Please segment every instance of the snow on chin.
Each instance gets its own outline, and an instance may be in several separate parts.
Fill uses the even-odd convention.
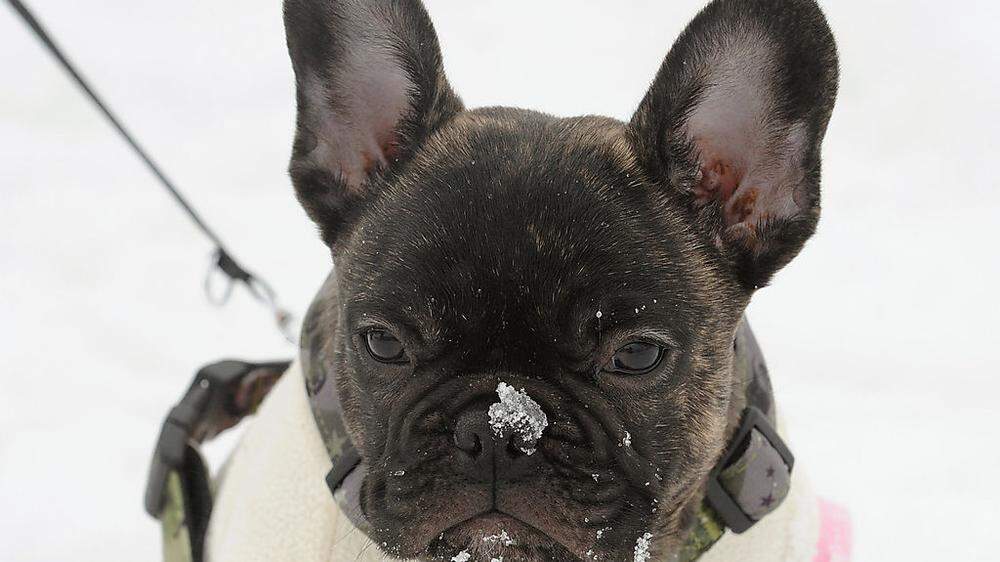
[[[501,401],[491,405],[488,412],[490,425],[497,436],[501,437],[508,431],[521,438],[519,448],[525,453],[529,455],[535,452],[534,444],[540,439],[544,430],[548,425],[548,420],[538,403],[531,399],[523,389],[519,391],[501,381],[495,389]]]
[[[501,529],[498,533],[482,536],[481,540],[474,540],[470,545],[451,558],[451,562],[463,562],[478,561],[503,562],[505,554],[509,554],[509,547],[516,546],[517,542],[508,534],[506,530]]]
[[[496,543],[505,546],[511,546],[516,544],[516,541],[508,534],[506,530],[501,530],[498,534],[483,536],[483,542],[490,543]]]
[[[637,539],[634,551],[634,562],[646,562],[650,559],[651,555],[649,551],[650,543],[650,539],[652,538],[652,534],[647,532]]]

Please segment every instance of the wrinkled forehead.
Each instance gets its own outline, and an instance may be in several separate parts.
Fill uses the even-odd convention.
[[[700,255],[684,223],[654,187],[642,181],[624,147],[620,125],[610,120],[561,120],[529,113],[518,121],[484,118],[446,128],[398,181],[386,187],[357,227],[339,262],[347,286],[357,289],[349,300],[357,306],[403,311],[410,315],[454,316],[472,321],[472,317],[502,316],[505,324],[516,318],[554,318],[595,313],[602,306],[636,307],[679,294],[693,294],[690,287],[704,272]]]

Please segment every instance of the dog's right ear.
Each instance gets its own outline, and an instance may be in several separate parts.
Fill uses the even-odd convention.
[[[428,15],[419,0],[285,0],[284,17],[288,47],[296,78],[297,98],[297,129],[289,171],[299,200],[318,227],[325,242],[332,247],[380,181],[394,174],[437,127],[462,109],[462,102],[452,91],[444,75],[438,41]]]

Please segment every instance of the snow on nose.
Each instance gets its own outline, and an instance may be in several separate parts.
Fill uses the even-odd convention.
[[[547,417],[538,404],[522,388],[520,391],[501,381],[496,388],[500,401],[491,405],[488,410],[489,422],[494,432],[498,437],[502,437],[506,434],[512,434],[518,437],[518,448],[527,455],[535,453],[535,445],[548,425]]]

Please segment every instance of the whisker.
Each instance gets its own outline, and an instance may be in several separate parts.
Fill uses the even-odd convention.
[[[358,527],[351,525],[349,529],[341,536],[339,538],[335,539],[331,546],[335,546],[356,532],[360,530]]]
[[[360,550],[354,560],[356,562],[361,559],[362,555],[366,552],[366,550],[375,544],[370,538],[368,538],[365,545]]]

